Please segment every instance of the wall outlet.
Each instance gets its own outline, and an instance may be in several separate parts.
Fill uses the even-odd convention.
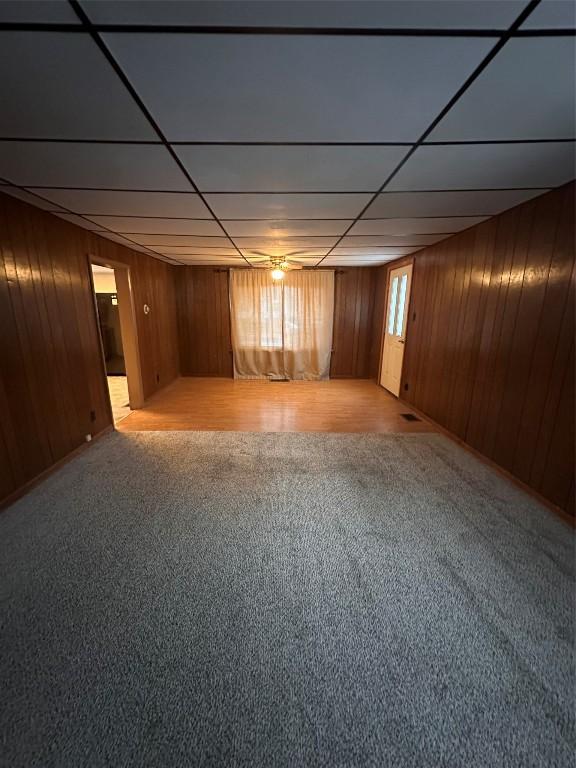
[[[86,434],[85,437],[85,441],[88,442],[92,441],[92,435],[90,434]]]

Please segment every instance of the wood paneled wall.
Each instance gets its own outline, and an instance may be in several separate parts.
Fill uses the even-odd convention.
[[[416,254],[401,394],[402,398],[564,510],[574,513],[574,183],[527,202]]]
[[[8,497],[84,443],[86,433],[97,434],[111,424],[87,258],[90,253],[102,261],[122,262],[130,266],[136,311],[145,396],[150,395],[178,375],[175,304],[172,266],[102,238],[9,196],[0,193],[0,500]],[[151,306],[150,315],[145,316],[142,310],[144,302]]]
[[[330,372],[331,378],[368,378],[371,373],[371,358],[373,350],[373,322],[374,300],[377,271],[373,268],[358,268],[347,267],[335,270],[335,297],[333,343],[333,350]]]
[[[202,376],[231,377],[233,373],[230,326],[229,283],[229,269],[210,267],[177,267],[177,303],[181,375],[186,376]]]
[[[216,376],[229,377],[233,375],[230,329],[229,286],[228,270],[211,267],[178,267],[177,272],[177,298],[181,372],[185,376]],[[335,301],[333,351],[330,376],[334,378],[365,378],[370,376],[374,365],[373,359],[375,354],[374,327],[372,317],[377,270],[362,268],[346,268],[335,271]]]

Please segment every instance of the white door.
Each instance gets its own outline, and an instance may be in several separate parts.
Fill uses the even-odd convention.
[[[406,334],[406,329],[412,271],[412,264],[391,270],[389,277],[388,297],[380,384],[395,395],[399,396]]]

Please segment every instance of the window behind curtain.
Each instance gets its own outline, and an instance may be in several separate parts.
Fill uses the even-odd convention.
[[[328,377],[332,336],[334,284],[334,273],[328,270],[308,271],[289,271],[282,282],[272,281],[269,270],[259,269],[231,270],[230,290],[235,378],[272,378],[319,379]]]

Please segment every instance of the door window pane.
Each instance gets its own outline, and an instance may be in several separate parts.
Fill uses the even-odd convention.
[[[396,314],[397,295],[398,285],[398,277],[394,277],[392,283],[390,298],[389,314],[388,323],[388,333],[392,335],[394,332],[394,326]]]
[[[396,322],[396,336],[400,337],[403,335],[404,313],[406,295],[407,285],[407,275],[405,274],[401,276],[400,293],[398,305],[398,312]]]

